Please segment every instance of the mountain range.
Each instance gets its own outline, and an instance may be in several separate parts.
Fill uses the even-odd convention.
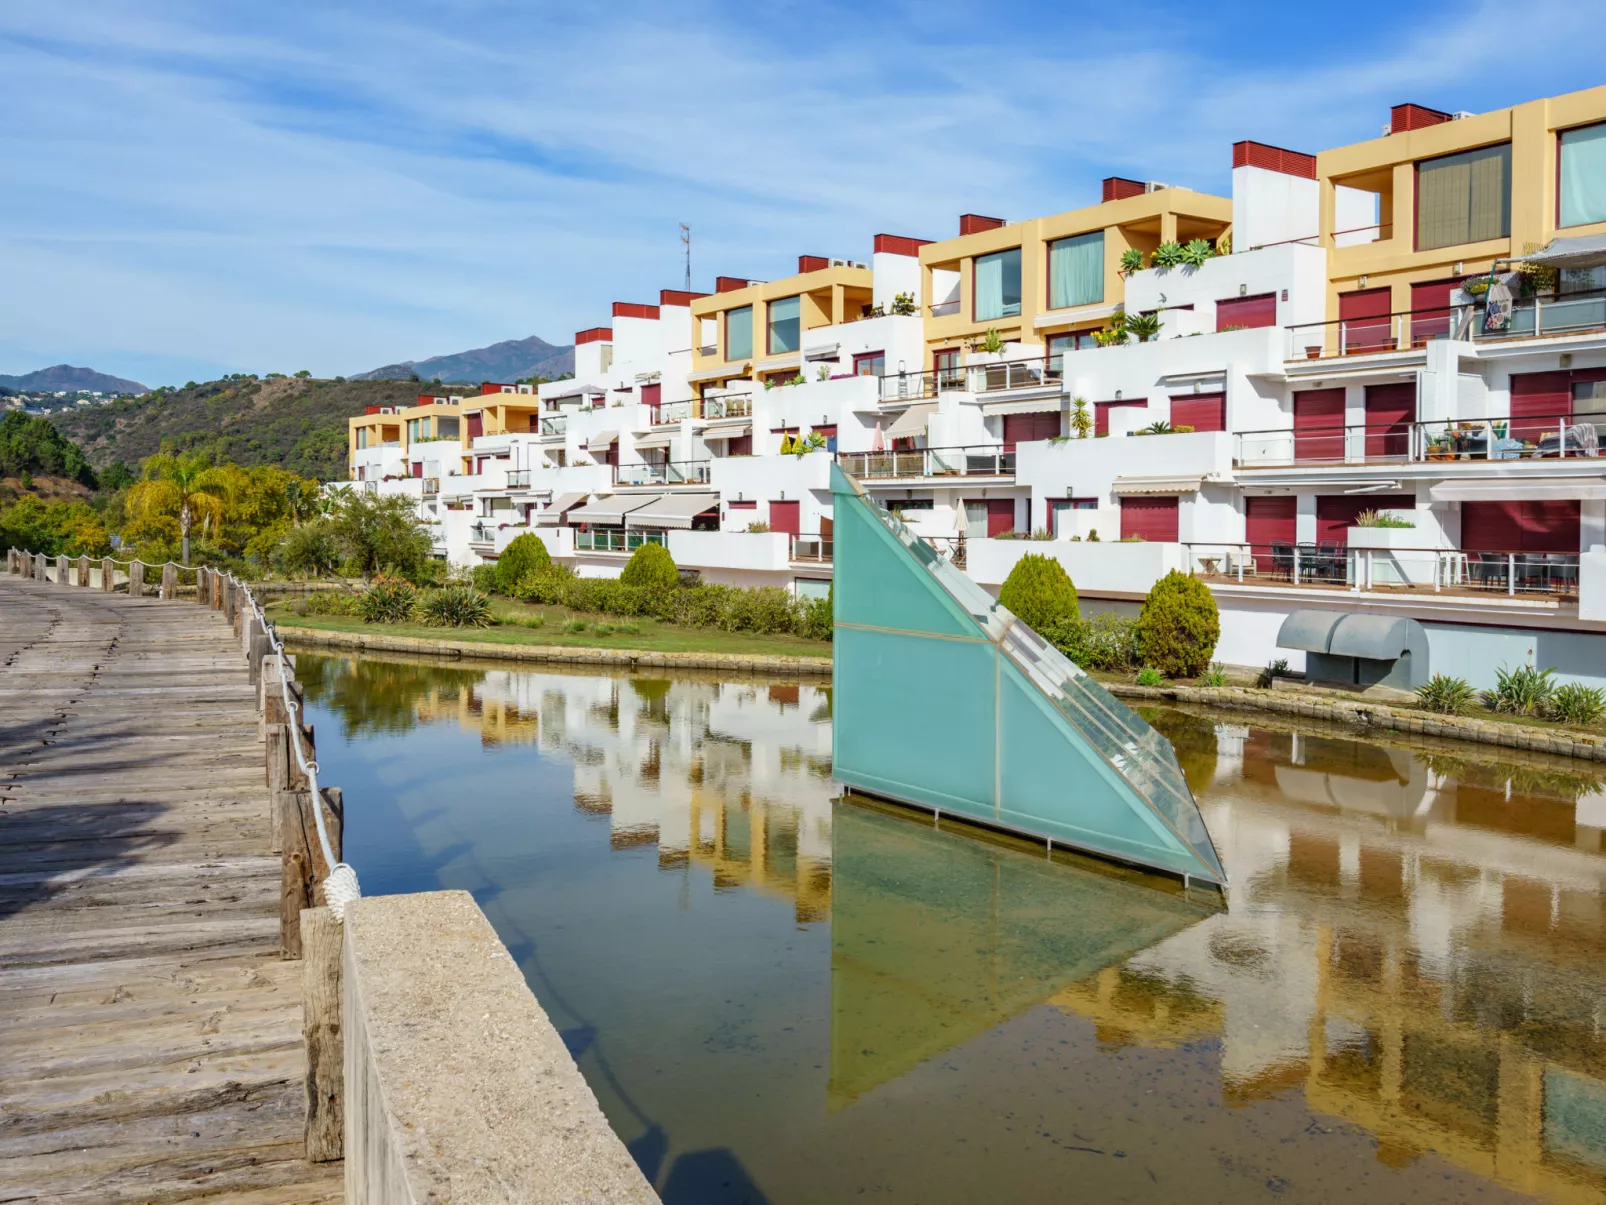
[[[407,380],[416,375],[422,382],[437,379],[444,383],[512,382],[535,376],[556,378],[573,372],[573,345],[557,346],[533,336],[524,339],[503,341],[481,348],[415,361],[406,361],[354,375],[352,380]]]
[[[23,392],[87,391],[109,394],[142,394],[147,392],[147,387],[138,382],[101,373],[88,368],[61,364],[18,376],[0,375],[0,386]]]

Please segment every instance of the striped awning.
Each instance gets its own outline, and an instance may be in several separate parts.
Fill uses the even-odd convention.
[[[559,496],[547,507],[535,515],[537,525],[558,525],[564,522],[565,514],[585,500],[589,495],[584,492],[569,492]]]
[[[673,438],[672,433],[662,433],[643,436],[634,440],[634,446],[637,450],[648,449],[666,448],[670,446]]]
[[[924,403],[910,406],[884,431],[884,437],[888,440],[899,438],[907,438],[924,435],[930,418],[936,413],[937,403]]]
[[[660,495],[647,506],[629,514],[628,522],[631,527],[679,528],[684,529],[691,527],[693,518],[719,506],[719,495],[714,493],[678,493]]]
[[[617,440],[618,434],[617,430],[604,430],[593,434],[587,441],[587,451],[596,451],[605,450]]]
[[[1176,476],[1152,477],[1117,477],[1113,485],[1113,492],[1118,495],[1174,495],[1198,492],[1202,482],[1202,475],[1181,477]]]
[[[709,440],[735,438],[750,433],[752,426],[750,419],[743,418],[734,420],[718,420],[723,424],[717,427],[711,426],[700,433],[705,441]]]
[[[983,413],[988,416],[1002,416],[1033,413],[1058,413],[1064,406],[1063,396],[1055,395],[1035,399],[1015,400],[993,403],[984,403],[982,407]]]
[[[618,526],[624,522],[624,517],[664,496],[659,494],[616,494],[605,497],[596,497],[589,503],[570,512],[567,520],[572,523],[585,523]]]
[[[718,381],[745,375],[751,365],[745,362],[719,364],[689,373],[687,379],[690,384]]]

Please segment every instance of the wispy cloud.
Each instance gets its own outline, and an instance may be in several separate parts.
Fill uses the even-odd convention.
[[[801,252],[863,256],[875,231],[944,237],[965,209],[1018,218],[1089,203],[1100,177],[1115,172],[1224,191],[1230,141],[1246,136],[1312,150],[1374,136],[1389,104],[1408,99],[1476,111],[1594,83],[1606,12],[1547,0],[1523,6],[1523,41],[1550,48],[1543,85],[1514,70],[1510,6],[1351,6],[1344,26],[1268,4],[1130,6],[1110,15],[1087,6],[903,4],[617,4],[596,11],[510,3],[224,6],[193,2],[15,1],[0,11],[1,149],[11,183],[0,194],[0,371],[23,371],[62,359],[156,380],[234,370],[342,373],[535,332],[555,340],[604,318],[611,299],[646,299],[681,280],[677,222],[693,224],[697,285],[718,273],[781,275]]]

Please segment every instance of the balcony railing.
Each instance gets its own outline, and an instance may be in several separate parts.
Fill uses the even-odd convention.
[[[474,523],[470,529],[470,543],[490,543],[494,541],[496,527],[486,523]]]
[[[960,310],[960,301],[956,299],[932,304],[929,308],[932,317],[948,316],[958,314]]]
[[[883,401],[894,401],[936,397],[945,392],[962,391],[966,389],[966,370],[962,368],[945,368],[932,371],[884,374],[880,378],[879,398]]]
[[[425,477],[421,479],[422,481],[422,493],[426,496],[438,495],[440,491],[440,479],[437,477]]]
[[[540,434],[547,437],[560,436],[565,433],[568,417],[567,413],[554,416],[541,418]]]
[[[709,481],[711,462],[707,460],[695,461],[656,463],[614,466],[614,484],[623,486],[704,484]]]
[[[966,366],[970,392],[979,393],[1032,389],[1057,389],[1063,381],[1062,355],[1056,355],[1032,360],[999,362]]]
[[[653,408],[651,412],[650,422],[652,426],[672,425],[694,416],[694,405],[690,399],[661,405]]]
[[[1487,328],[1487,308],[1481,297],[1477,303],[1388,313],[1375,316],[1288,326],[1287,359],[1313,359],[1412,349],[1433,340],[1453,337],[1478,342],[1572,334],[1606,330],[1606,289],[1546,295],[1513,299],[1508,319],[1493,330]]]
[[[750,417],[752,413],[752,395],[742,394],[706,398],[700,399],[700,417],[707,419],[716,419],[742,417]]]
[[[1441,593],[1570,596],[1578,594],[1579,554],[1420,548],[1353,548],[1335,541],[1315,543],[1184,543],[1191,571],[1207,579],[1245,584],[1293,585],[1355,591],[1402,590]]]
[[[506,473],[506,489],[529,489],[531,482],[531,469],[511,470]]]
[[[577,551],[598,552],[632,552],[644,543],[665,544],[666,539],[663,531],[634,529],[599,528],[588,530],[580,530],[575,533],[575,547]]]
[[[1606,423],[1606,415],[1556,415],[1511,418],[1450,419],[1418,422],[1342,425],[1246,432],[1237,435],[1236,464],[1243,468],[1302,465],[1593,457],[1600,455],[1597,419]]]
[[[791,539],[791,548],[790,559],[795,562],[830,562],[832,558],[833,541],[827,537],[816,535],[793,535]]]
[[[916,478],[993,476],[1013,476],[1015,472],[1015,453],[995,445],[951,448],[938,448],[883,452],[837,453],[837,460],[845,472],[865,480]]]

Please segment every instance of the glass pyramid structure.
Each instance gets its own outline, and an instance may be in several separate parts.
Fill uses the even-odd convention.
[[[855,480],[833,465],[834,539],[833,765],[835,778],[851,788],[1164,872],[1226,885],[1225,872],[1169,742],[869,497]]]

